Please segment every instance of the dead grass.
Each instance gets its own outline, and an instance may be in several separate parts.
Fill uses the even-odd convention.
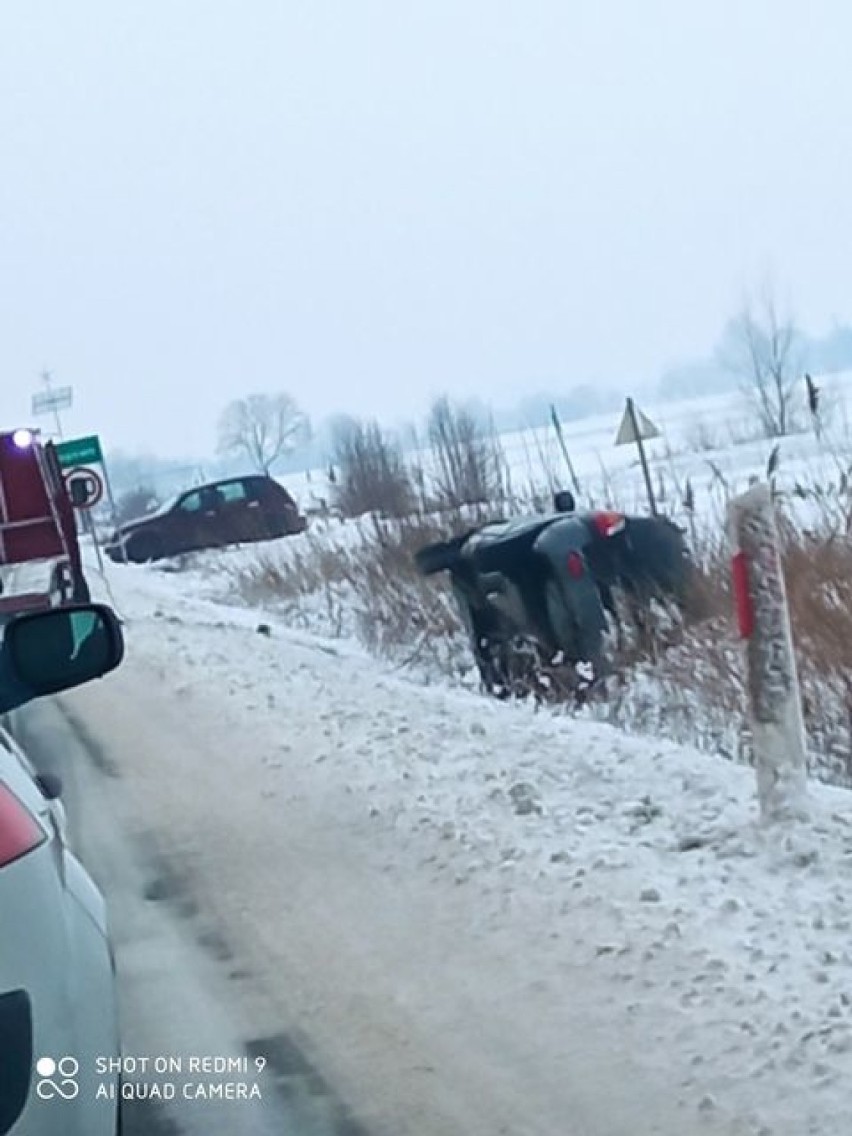
[[[852,786],[852,538],[833,527],[824,531],[787,533],[785,564],[787,586],[803,696],[803,706],[810,739],[834,781]]]
[[[422,545],[473,526],[482,513],[456,510],[439,515],[416,515],[398,519],[362,518],[355,537],[350,530],[345,544],[325,535],[305,537],[300,550],[284,556],[277,550],[263,552],[251,564],[232,573],[232,584],[243,600],[253,604],[280,606],[293,614],[308,601],[320,607],[326,629],[332,634],[353,633],[372,652],[403,666],[415,663],[428,663],[438,670],[455,674],[473,666],[467,655],[461,624],[448,586],[443,580],[422,578],[414,567],[414,554]]]
[[[612,721],[710,749],[738,761],[751,761],[742,648],[734,622],[728,549],[720,543],[697,550],[702,567],[700,604],[703,618],[698,625],[680,625],[664,650],[648,651],[621,667],[618,681],[606,691],[606,716]],[[852,787],[852,543],[844,521],[838,524],[838,501],[829,509],[819,508],[819,498],[812,498],[814,520],[806,529],[782,508],[779,514],[785,574],[812,772],[827,782]]]
[[[414,568],[413,553],[424,544],[459,532],[486,518],[483,512],[457,511],[440,515],[418,515],[396,520],[367,519],[360,524],[357,538],[338,544],[330,534],[307,537],[298,553],[265,552],[234,578],[243,598],[256,604],[283,603],[298,611],[309,601],[323,608],[330,634],[355,634],[373,652],[400,665],[426,666],[457,678],[472,669],[472,660],[449,589],[441,578],[423,579]],[[681,621],[662,609],[655,610],[651,635],[643,640],[629,627],[622,650],[614,651],[614,673],[581,712],[620,726],[694,745],[744,763],[751,760],[741,648],[734,622],[730,578],[730,551],[719,534],[694,549],[700,572],[688,619]],[[781,526],[785,567],[813,774],[827,781],[852,787],[852,545],[846,521],[849,513],[835,498],[821,506],[818,493],[808,496],[810,522],[807,529],[782,505]],[[566,711],[577,712],[576,698],[563,686]],[[552,686],[557,701],[559,683]]]
[[[261,553],[249,564],[233,571],[233,580],[237,590],[248,602],[262,604],[271,600],[287,602],[317,594],[335,586],[353,582],[354,568],[347,550],[328,543],[320,537],[308,536],[304,543],[304,550],[282,558],[277,551],[268,550]]]

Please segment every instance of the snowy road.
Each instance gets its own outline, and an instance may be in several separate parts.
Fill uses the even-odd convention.
[[[189,1057],[226,1057],[252,1066],[258,1057],[269,1063],[257,1079],[260,1101],[179,1100],[183,1086],[241,1080],[240,1074],[202,1078],[153,1076],[147,1072],[124,1076],[126,1082],[149,1087],[175,1084],[174,1101],[132,1100],[124,1105],[124,1136],[364,1136],[289,1038],[263,1033],[263,1019],[254,1019],[242,995],[241,970],[222,941],[212,934],[194,933],[190,901],[169,868],[144,841],[130,841],[118,823],[116,809],[120,788],[101,752],[71,723],[57,704],[39,703],[16,718],[16,732],[40,770],[60,774],[72,841],[108,899],[118,963],[124,1058],[178,1056],[185,1066]]]
[[[637,1114],[646,1117],[643,1133],[682,1133],[682,1115],[648,1095],[629,1056],[611,1048],[611,1037],[599,1038],[580,995],[584,977],[576,973],[577,998],[552,1001],[553,990],[537,989],[534,975],[510,954],[517,940],[487,943],[483,931],[472,924],[460,889],[448,909],[446,892],[407,883],[388,869],[389,848],[371,838],[369,815],[353,822],[352,811],[330,793],[319,814],[299,796],[277,817],[270,806],[281,803],[227,766],[226,738],[217,753],[194,738],[191,723],[152,676],[128,667],[121,692],[114,682],[75,700],[75,714],[85,712],[90,749],[113,775],[100,781],[101,798],[113,829],[117,821],[149,848],[149,863],[157,865],[153,884],[183,916],[184,930],[171,926],[152,934],[150,913],[146,913],[143,944],[136,939],[140,923],[131,911],[152,881],[130,888],[137,902],[126,903],[127,884],[113,839],[90,851],[90,862],[111,863],[104,883],[119,931],[119,958],[134,1025],[127,1051],[191,1053],[220,1044],[222,988],[185,939],[193,934],[238,975],[227,995],[261,1038],[289,1039],[341,1089],[367,1132],[379,1134],[541,1134],[565,1131],[580,1136],[620,1136],[635,1132]],[[253,1132],[240,1114],[240,1124],[221,1131]],[[166,788],[170,775],[184,784],[180,793]],[[199,808],[185,812],[187,786]],[[273,818],[278,832],[273,845],[265,845]],[[180,1132],[195,1130],[179,1112]],[[232,754],[256,765],[258,754]],[[121,743],[109,740],[120,723]]]

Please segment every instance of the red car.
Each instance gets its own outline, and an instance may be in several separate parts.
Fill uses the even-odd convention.
[[[304,532],[307,524],[291,495],[274,479],[260,474],[222,480],[193,488],[168,501],[154,512],[143,518],[125,523],[113,535],[105,549],[112,561],[142,563],[194,551],[248,542],[272,539]]]

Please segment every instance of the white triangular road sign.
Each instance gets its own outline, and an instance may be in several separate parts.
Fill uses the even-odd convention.
[[[649,440],[660,436],[660,431],[650,419],[634,405],[632,415],[629,404],[625,409],[615,442],[616,446],[634,443],[640,440]]]

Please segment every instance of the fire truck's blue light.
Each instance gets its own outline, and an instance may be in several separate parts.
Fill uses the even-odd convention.
[[[12,436],[13,444],[20,449],[27,449],[33,444],[33,435],[31,431],[24,429],[19,429],[14,432]]]

